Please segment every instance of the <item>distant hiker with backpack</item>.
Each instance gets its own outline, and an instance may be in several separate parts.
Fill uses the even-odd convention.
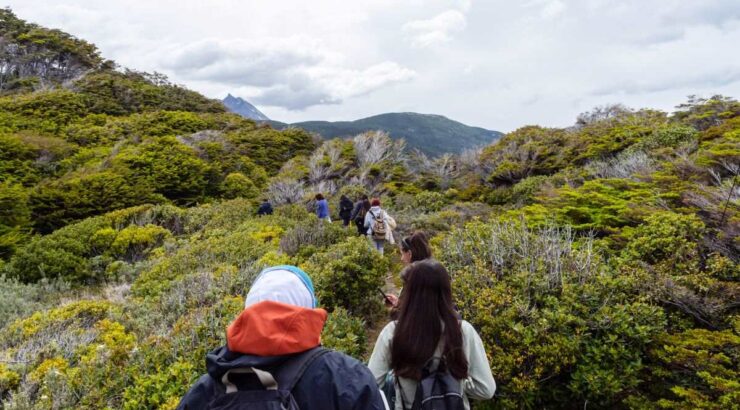
[[[354,222],[356,226],[358,231],[358,235],[363,236],[367,234],[367,228],[365,228],[365,217],[367,212],[371,206],[368,196],[363,194],[355,204],[354,208],[351,213],[350,218]]]
[[[327,311],[317,308],[312,282],[309,276],[297,267],[284,265],[263,270],[254,282],[246,298],[245,309],[227,329],[227,345],[210,352],[206,357],[207,373],[194,384],[178,405],[178,410],[220,409],[346,410],[382,410],[388,408],[369,370],[360,362],[344,354],[320,346],[321,333],[327,318]]]
[[[378,198],[374,198],[371,202],[371,206],[365,217],[364,226],[367,230],[367,236],[371,239],[376,250],[383,254],[386,240],[391,244],[395,243],[392,231],[396,226],[395,220],[387,214],[387,212],[380,207],[381,203]]]
[[[369,366],[378,384],[387,392],[393,392],[395,410],[466,410],[470,409],[469,399],[489,400],[494,396],[496,386],[481,338],[469,323],[460,319],[453,306],[450,277],[446,269],[437,261],[426,259],[409,265],[406,285],[400,299],[399,319],[386,325],[379,336],[369,361]]]
[[[339,208],[340,208],[339,215],[343,222],[343,226],[348,227],[350,222],[351,216],[353,210],[354,204],[346,195],[342,195],[340,199]]]
[[[265,198],[259,207],[257,213],[258,216],[271,215],[273,214],[273,209],[271,203],[266,199]]]
[[[316,213],[318,217],[321,221],[325,221],[331,223],[330,213],[328,203],[327,201],[321,193],[317,193],[315,197],[316,201]]]

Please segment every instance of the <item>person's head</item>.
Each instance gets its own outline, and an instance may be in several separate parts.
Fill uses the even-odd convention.
[[[312,281],[306,273],[295,266],[283,265],[265,269],[255,279],[246,297],[245,308],[227,329],[227,348],[232,352],[262,356],[276,356],[301,352],[319,345],[321,333],[327,318],[327,312],[323,309],[318,308]]]
[[[342,196],[341,194],[340,200],[344,201],[350,199],[347,196],[343,194]]]
[[[367,201],[369,199],[367,194],[362,194],[361,196],[360,194],[359,200],[362,201]]]
[[[419,380],[421,376],[421,369],[433,356],[440,340],[444,340],[443,357],[450,372],[456,379],[464,379],[468,373],[468,362],[463,351],[462,331],[452,300],[450,277],[443,265],[431,259],[415,262],[409,266],[407,280],[399,302],[399,314],[391,346],[391,366],[398,376]]]
[[[379,198],[376,197],[371,200],[371,206],[381,206],[381,202]]]
[[[318,200],[323,200],[324,198],[324,196],[320,193],[318,193],[315,195],[315,199]]]
[[[418,261],[430,258],[432,255],[426,234],[421,231],[415,231],[412,235],[405,237],[400,241],[401,259],[404,264],[409,264]]]
[[[315,308],[317,304],[312,281],[308,275],[302,270],[294,266],[283,265],[270,268],[264,269],[254,281],[246,297],[245,304],[245,308],[263,301],[268,301],[278,302],[300,307],[311,309]]]

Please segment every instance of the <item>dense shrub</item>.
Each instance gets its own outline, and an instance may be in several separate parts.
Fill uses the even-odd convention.
[[[351,315],[343,308],[336,308],[329,316],[321,336],[322,344],[325,347],[336,350],[357,358],[364,358],[367,352],[367,338],[364,321]]]
[[[160,244],[164,240],[170,236],[170,231],[162,227],[149,224],[144,226],[132,225],[123,229],[115,235],[115,239],[110,244],[110,252],[117,257],[130,261],[138,260],[143,258],[148,250],[150,250]],[[96,234],[100,234],[99,230]]]
[[[298,256],[304,259],[309,257],[315,252],[337,243],[344,239],[348,236],[348,231],[338,224],[331,224],[319,223],[316,218],[308,218],[303,223],[288,231],[280,238],[280,250],[290,256]]]
[[[252,181],[242,173],[235,172],[227,175],[222,184],[223,197],[228,199],[241,198],[253,199],[259,195],[259,191]]]
[[[107,171],[48,182],[40,185],[31,192],[29,201],[35,228],[42,233],[47,233],[83,218],[102,214],[109,211],[149,202],[162,202],[162,198],[155,195],[146,183],[138,184],[122,175]]]
[[[332,311],[337,308],[341,307],[347,310],[350,314],[362,317],[369,321],[373,319],[381,307],[383,301],[377,295],[377,289],[384,284],[384,280],[389,266],[387,259],[371,248],[366,238],[354,237],[344,242],[331,246],[325,251],[314,254],[302,267],[314,280],[317,295],[321,305]]]
[[[588,402],[601,406],[610,406],[639,385],[645,365],[641,360],[651,342],[663,328],[662,310],[630,296],[635,287],[629,278],[611,274],[595,251],[591,239],[577,239],[570,231],[553,228],[530,230],[522,224],[491,221],[487,223],[474,222],[453,230],[441,240],[435,254],[451,270],[457,305],[463,317],[475,325],[484,340],[500,390],[497,408],[518,408],[523,403],[535,408],[544,406],[567,407],[572,404]],[[611,299],[608,305],[601,303],[607,295]]]
[[[30,210],[28,206],[28,193],[23,187],[10,181],[0,182],[0,259],[6,259],[13,254],[18,244],[23,241],[30,224]]]

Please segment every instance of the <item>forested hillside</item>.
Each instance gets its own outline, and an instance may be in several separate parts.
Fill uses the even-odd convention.
[[[580,115],[571,128],[522,127],[483,149],[433,157],[405,150],[403,142],[374,131],[350,138],[315,141],[302,130],[277,131],[225,112],[220,104],[153,75],[124,70],[104,61],[90,44],[63,33],[27,24],[5,9],[2,14],[2,87],[0,110],[0,397],[3,409],[173,409],[189,386],[205,371],[205,353],[224,343],[226,327],[242,309],[251,281],[266,266],[290,262],[312,275],[320,305],[331,312],[322,339],[324,345],[366,360],[374,331],[389,320],[376,288],[397,279],[401,266],[396,248],[379,257],[366,240],[336,224],[320,224],[313,212],[313,194],[325,193],[335,218],[340,195],[380,195],[385,209],[399,221],[398,238],[420,228],[431,234],[435,256],[451,271],[456,307],[481,335],[499,388],[493,401],[476,404],[475,409],[553,409],[598,408],[639,409],[734,409],[740,401],[740,103],[731,97],[690,98],[673,113],[608,105]],[[256,217],[256,207],[263,196],[275,205],[275,215]]]
[[[439,115],[406,112],[402,113],[387,113],[351,121],[307,121],[287,124],[276,121],[268,121],[274,128],[281,129],[289,127],[295,127],[316,133],[327,139],[339,137],[348,138],[361,133],[371,131],[383,131],[389,134],[393,139],[403,139],[407,142],[408,148],[419,150],[425,154],[435,156],[447,153],[459,153],[467,149],[475,148],[487,145],[501,137],[502,133],[478,127],[472,127]]]

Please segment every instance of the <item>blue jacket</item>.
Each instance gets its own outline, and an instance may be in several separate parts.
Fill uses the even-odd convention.
[[[273,209],[270,203],[268,202],[263,202],[259,207],[257,213],[257,215],[272,215],[273,213]]]
[[[310,365],[291,392],[301,410],[384,410],[385,406],[374,378],[366,366],[357,360],[336,351],[332,351],[319,357]],[[284,362],[289,356],[277,356],[265,357],[253,355],[246,355],[232,352],[225,346],[208,353],[206,361],[208,374],[202,376],[179,403],[178,410],[197,410],[207,408],[207,404],[225,392],[223,385],[218,382],[225,372],[234,368],[255,367],[269,371]]]
[[[322,200],[317,201],[317,217],[321,219],[329,217],[329,208],[328,203],[326,199],[322,199]]]

